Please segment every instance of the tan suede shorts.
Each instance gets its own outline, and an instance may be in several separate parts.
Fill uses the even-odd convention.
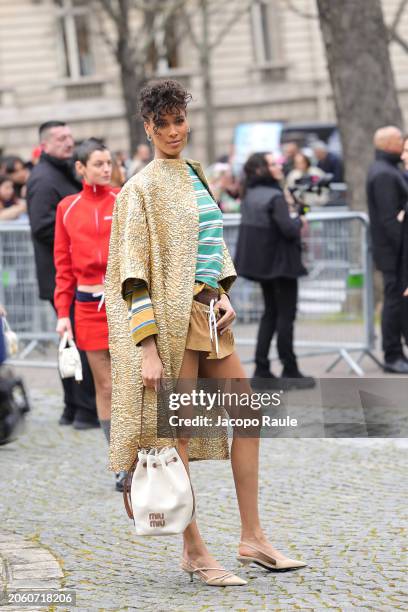
[[[209,319],[210,307],[193,299],[186,344],[186,349],[198,351],[209,352],[207,359],[221,359],[233,353],[235,347],[235,343],[233,333],[231,329],[226,329],[222,335],[217,332],[218,346],[218,356],[217,354],[214,333],[211,341],[210,332]],[[217,320],[221,317],[218,307],[213,309]]]

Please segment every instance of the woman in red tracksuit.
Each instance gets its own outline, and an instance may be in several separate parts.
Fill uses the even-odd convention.
[[[111,187],[112,161],[110,151],[98,140],[92,138],[85,141],[77,148],[75,165],[77,173],[83,178],[83,189],[80,193],[68,196],[60,202],[57,209],[55,233],[54,256],[56,271],[56,285],[54,300],[58,318],[57,331],[61,336],[66,332],[72,338],[72,330],[69,316],[70,306],[75,295],[75,336],[78,347],[86,352],[95,383],[98,416],[108,442],[110,437],[111,381],[108,329],[104,299],[104,284],[108,253],[113,208],[118,188]],[[124,474],[118,473],[115,488],[122,490]]]

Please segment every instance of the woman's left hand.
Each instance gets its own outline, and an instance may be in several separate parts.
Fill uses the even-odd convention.
[[[230,327],[230,326],[236,317],[236,313],[232,307],[229,299],[226,294],[222,294],[215,306],[224,313],[221,317],[217,322],[217,327],[221,336],[225,330]]]

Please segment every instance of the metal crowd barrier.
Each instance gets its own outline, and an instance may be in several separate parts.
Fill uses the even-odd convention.
[[[361,361],[366,354],[378,363],[372,352],[375,343],[374,322],[373,275],[368,219],[365,213],[346,211],[308,213],[308,228],[303,238],[304,248],[304,262],[310,273],[299,282],[298,316],[295,329],[295,345],[305,355],[336,354],[335,361],[329,365],[328,372],[343,358],[357,375],[362,375]],[[9,222],[0,224],[0,301],[6,308],[10,325],[18,334],[24,345],[18,360],[24,360],[24,365],[47,365],[37,360],[29,363],[27,357],[33,349],[41,350],[50,342],[56,343],[55,323],[56,319],[51,305],[39,299],[33,249],[28,223]],[[263,301],[260,285],[239,277],[231,290],[231,294],[239,325],[235,337],[238,345],[254,346],[258,324],[263,312]],[[229,214],[224,216],[225,239],[233,257],[235,252],[240,222],[240,214]]]
[[[49,362],[42,360],[28,361],[28,356],[35,350],[45,352],[46,345],[57,342],[57,335],[55,331],[56,319],[52,306],[47,302],[39,299],[39,294],[30,229],[27,222],[14,221],[0,223],[0,302],[5,308],[7,312],[7,319],[11,327],[18,335],[20,342],[20,352],[17,358],[11,361],[12,364],[20,363],[42,367],[55,366],[57,361]]]
[[[299,280],[298,314],[295,329],[295,346],[303,351],[303,356],[321,354],[335,354],[335,359],[326,370],[331,371],[343,358],[357,375],[364,375],[360,363],[366,355],[381,365],[372,352],[375,344],[373,274],[368,216],[362,212],[343,211],[332,211],[312,212],[307,215],[308,225],[303,237],[303,259],[309,274]],[[230,292],[240,325],[240,335],[235,339],[238,344],[255,346],[257,327],[251,323],[258,323],[263,313],[263,300],[260,285],[239,277]],[[225,240],[233,257],[235,252],[239,229],[240,214],[224,216]]]

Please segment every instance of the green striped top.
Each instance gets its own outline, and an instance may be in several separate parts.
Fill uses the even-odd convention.
[[[187,164],[189,173],[191,177],[198,204],[199,218],[198,252],[197,255],[195,279],[196,281],[205,283],[211,287],[218,289],[218,279],[221,274],[223,259],[223,218],[222,213],[217,204],[211,196],[203,183],[191,166]]]

